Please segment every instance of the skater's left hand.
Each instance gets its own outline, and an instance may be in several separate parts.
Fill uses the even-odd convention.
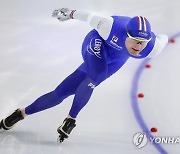
[[[53,11],[52,16],[53,17],[57,18],[59,21],[65,21],[71,19],[72,17],[71,18],[72,11],[73,11],[75,10],[71,10],[67,8],[60,8],[62,9],[55,10]]]

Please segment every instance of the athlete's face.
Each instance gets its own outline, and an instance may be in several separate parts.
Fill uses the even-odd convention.
[[[130,54],[134,56],[136,56],[146,47],[148,42],[146,41],[140,41],[133,39],[129,37],[127,37],[125,41],[125,44],[127,49],[129,53]]]

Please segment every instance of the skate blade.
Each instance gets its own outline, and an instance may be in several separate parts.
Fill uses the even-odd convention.
[[[59,134],[58,139],[57,139],[59,143],[61,143],[65,140],[63,139],[66,139],[69,137],[67,135],[63,134]]]
[[[62,143],[63,142],[65,138],[61,136],[60,135],[57,139],[57,140],[58,143]]]

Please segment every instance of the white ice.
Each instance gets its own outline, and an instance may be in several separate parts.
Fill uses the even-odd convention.
[[[151,22],[154,33],[164,33],[171,37],[180,33],[179,7],[180,3],[178,0],[153,0],[149,1],[139,0],[134,1],[130,0],[119,1],[115,0],[70,0],[66,1],[58,0],[1,0],[0,3],[0,119],[5,117],[17,108],[25,107],[31,103],[40,96],[54,89],[59,83],[82,63],[81,52],[81,44],[85,36],[91,29],[88,24],[80,21],[70,21],[62,23],[51,17],[52,10],[62,7],[66,7],[78,9],[85,9],[105,15],[125,15],[129,16],[142,15],[147,17]],[[11,131],[0,131],[0,153],[5,154],[96,154],[153,154],[160,153],[151,142],[139,150],[131,141],[135,133],[143,131],[135,117],[132,107],[132,102],[130,93],[134,83],[132,81],[137,70],[144,60],[140,60],[130,59],[121,70],[95,89],[94,93],[89,103],[80,113],[77,119],[77,126],[73,131],[69,139],[65,140],[63,144],[58,144],[56,140],[58,135],[56,129],[62,122],[67,115],[71,105],[73,97],[68,98],[60,105],[48,110],[33,115],[28,117],[23,121],[17,124]],[[155,126],[158,130],[153,136],[172,136],[176,137],[180,136],[180,126],[179,122],[180,112],[180,106],[179,102],[180,98],[179,90],[180,84],[179,80],[180,78],[179,60],[180,56],[180,36],[176,36],[175,43],[168,44],[162,54],[149,61],[151,68],[143,70],[138,83],[138,92],[144,93],[144,98],[138,99],[138,103],[141,114],[149,130]],[[161,144],[162,148],[168,153],[173,154],[180,154],[180,144]]]

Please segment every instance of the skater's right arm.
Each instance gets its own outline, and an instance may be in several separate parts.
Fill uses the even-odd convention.
[[[97,30],[97,31],[101,37],[105,40],[107,40],[111,30],[113,23],[113,18],[111,17],[104,17],[100,15],[92,13],[88,11],[84,10],[70,10],[67,8],[61,8],[63,9],[56,10],[54,11],[52,16],[57,18],[59,21],[63,21],[71,19],[75,19],[88,22],[91,27]]]

